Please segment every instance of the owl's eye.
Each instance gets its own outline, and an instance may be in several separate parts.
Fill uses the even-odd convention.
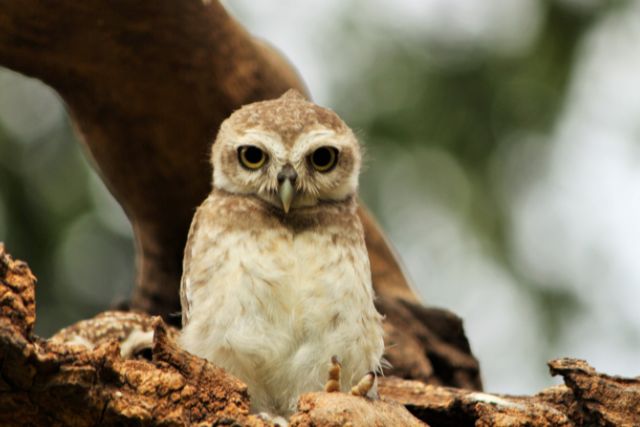
[[[260,168],[264,165],[268,158],[267,154],[262,150],[255,146],[248,145],[239,147],[238,152],[238,157],[240,162],[242,166],[250,170],[256,170]]]
[[[321,172],[328,172],[336,166],[338,158],[338,150],[333,147],[320,147],[311,154],[309,158],[311,164],[316,171]]]

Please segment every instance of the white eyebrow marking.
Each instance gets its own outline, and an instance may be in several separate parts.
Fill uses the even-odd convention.
[[[287,155],[287,150],[282,141],[280,135],[272,132],[268,132],[258,129],[248,129],[241,134],[236,142],[236,145],[247,143],[255,144],[268,153],[273,156],[280,159],[286,159]]]
[[[322,129],[324,130],[318,130],[312,131],[306,134],[305,137],[310,138],[314,138],[331,136],[335,135],[335,132],[330,130]]]
[[[303,134],[295,141],[294,146],[291,152],[291,156],[294,162],[300,161],[310,150],[319,147],[324,143],[328,143],[332,145],[340,146],[340,143],[334,140],[338,134],[332,130],[328,129],[316,129]]]
[[[264,137],[269,139],[273,139],[277,137],[277,134],[271,133],[256,129],[249,129],[244,132],[244,135],[256,136],[260,137]]]
[[[327,139],[336,135],[335,131],[324,129],[320,130],[314,130],[304,134],[300,135],[295,144],[297,146],[303,146],[307,147],[311,144],[318,140]]]

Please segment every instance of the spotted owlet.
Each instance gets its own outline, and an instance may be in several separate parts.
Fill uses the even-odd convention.
[[[356,192],[361,161],[360,146],[350,128],[333,112],[307,101],[298,92],[290,91],[278,99],[246,105],[223,122],[212,149],[213,190],[194,215],[185,251],[181,291],[183,329],[180,340],[184,348],[219,365],[247,383],[253,410],[287,416],[294,410],[300,393],[323,389],[328,363],[335,355],[341,364],[341,377],[335,387],[350,388],[370,372],[379,372],[383,350],[383,333],[380,314],[375,309],[369,261],[357,208]]]

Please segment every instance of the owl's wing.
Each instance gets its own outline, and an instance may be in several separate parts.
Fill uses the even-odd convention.
[[[192,262],[191,258],[192,254],[192,248],[195,236],[202,220],[201,217],[201,208],[198,208],[193,218],[188,235],[187,241],[184,252],[183,263],[183,269],[180,286],[180,299],[181,305],[182,325],[183,329],[187,324],[189,320],[190,304],[190,294],[191,296],[190,281],[191,273],[190,269]]]

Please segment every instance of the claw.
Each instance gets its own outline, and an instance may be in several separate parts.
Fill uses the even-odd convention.
[[[369,392],[372,388],[375,382],[375,375],[373,372],[369,372],[351,389],[350,393],[351,395],[365,397]]]
[[[340,392],[340,382],[341,366],[338,360],[337,356],[333,355],[331,359],[331,365],[329,369],[329,375],[328,380],[324,387],[325,392]]]

